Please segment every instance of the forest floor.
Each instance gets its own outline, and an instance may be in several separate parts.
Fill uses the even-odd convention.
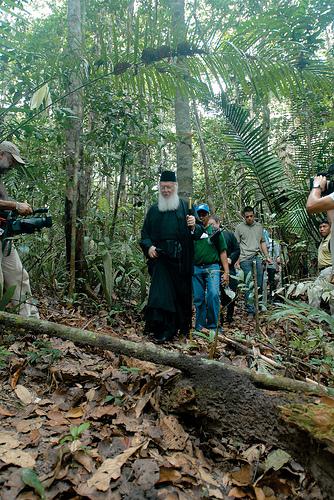
[[[39,338],[28,336],[13,339],[0,348],[0,494],[1,500],[60,499],[153,499],[182,500],[206,498],[229,499],[237,498],[263,500],[286,499],[323,499],[319,487],[306,471],[282,449],[266,447],[262,442],[244,443],[228,435],[219,440],[197,427],[195,418],[184,421],[172,414],[167,414],[161,409],[160,396],[166,383],[178,374],[178,370],[87,347],[77,346],[71,342],[43,336]],[[255,322],[247,320],[241,309],[237,307],[234,324],[225,326],[219,336],[215,358],[233,365],[333,386],[333,367],[325,362],[322,345],[311,336],[306,347],[297,342],[305,333],[293,327],[287,331],[286,325],[268,323],[265,314],[261,319],[259,332],[255,333]],[[143,342],[143,325],[138,316],[130,312],[114,316],[111,324],[107,311],[87,315],[79,308],[44,299],[41,310],[42,319],[83,329],[97,331],[137,342]],[[207,356],[213,341],[212,334],[207,332],[189,339],[179,338],[163,346],[195,356]]]

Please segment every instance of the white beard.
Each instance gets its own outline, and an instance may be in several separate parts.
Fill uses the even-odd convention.
[[[164,198],[161,193],[159,193],[158,206],[158,208],[160,212],[171,211],[176,210],[179,206],[179,197],[177,192],[176,192],[168,198]]]

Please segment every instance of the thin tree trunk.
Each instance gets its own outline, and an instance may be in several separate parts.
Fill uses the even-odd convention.
[[[193,189],[193,175],[192,152],[192,136],[189,97],[177,89],[176,93],[174,106],[175,110],[175,119],[177,142],[176,146],[177,166],[177,175],[179,187],[179,193],[181,197],[188,198],[192,195]],[[184,6],[184,0],[169,0],[172,18],[172,33],[174,44],[176,47],[180,44],[186,42],[186,30]],[[186,75],[187,69],[185,58],[178,57],[177,63],[182,73],[182,70]]]
[[[118,211],[121,196],[123,184],[123,180],[125,176],[126,155],[127,145],[127,141],[124,145],[121,158],[121,167],[119,180],[115,201],[114,210],[110,231],[110,240],[112,241],[114,236],[115,230]]]
[[[218,178],[216,173],[214,169],[210,158],[208,155],[206,147],[204,141],[202,132],[201,123],[197,108],[195,101],[192,103],[195,121],[201,153],[205,178],[206,188],[206,197],[211,210],[212,212],[216,211],[214,209],[213,202],[211,196],[211,190],[209,176],[209,167],[211,170],[211,172],[214,177],[216,184],[218,190],[223,204],[223,211],[226,217],[228,212],[226,202],[226,197],[223,192]]]
[[[82,85],[79,65],[82,58],[82,33],[81,0],[68,0],[68,13],[67,17],[68,27],[69,74],[68,91],[71,92],[68,98],[68,106],[72,111],[75,118],[69,119],[68,127],[66,130],[66,149],[67,157],[66,172],[67,184],[66,189],[65,212],[66,227],[65,228],[67,257],[67,263],[70,275],[69,278],[69,294],[71,295],[75,289],[76,253],[76,230],[78,194],[78,187],[80,166],[80,154],[81,150],[80,143],[82,127],[82,91],[73,91]]]

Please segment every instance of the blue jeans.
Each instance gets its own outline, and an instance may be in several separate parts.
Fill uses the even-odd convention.
[[[198,266],[194,266],[194,274],[192,279],[193,285],[194,303],[196,310],[196,316],[195,329],[200,331],[203,327],[210,329],[216,329],[219,318],[220,302],[220,267],[218,263],[216,264],[211,264]]]
[[[250,271],[251,277],[248,283],[249,283],[246,289],[245,293],[246,309],[249,314],[255,314],[254,299],[254,292],[252,299],[250,296],[251,290],[249,286],[252,281],[253,283],[253,266],[252,264],[255,259],[256,263],[256,269],[258,289],[260,294],[262,293],[263,273],[263,265],[261,257],[256,256],[256,257],[240,262],[240,267],[244,273],[244,277],[245,281]]]

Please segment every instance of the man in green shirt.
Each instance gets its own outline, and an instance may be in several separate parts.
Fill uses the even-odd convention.
[[[205,329],[216,329],[219,320],[220,300],[220,265],[224,268],[223,280],[225,284],[229,284],[229,270],[226,251],[226,241],[221,233],[215,245],[211,237],[215,230],[209,225],[210,211],[207,204],[200,204],[197,208],[197,214],[205,230],[200,239],[194,242],[194,264],[193,285],[194,303],[196,311],[196,316],[195,329],[199,331]]]

